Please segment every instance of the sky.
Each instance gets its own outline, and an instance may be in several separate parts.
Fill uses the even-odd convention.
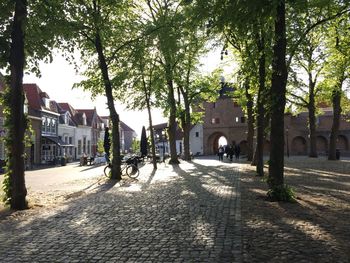
[[[52,100],[59,102],[66,102],[72,105],[76,109],[91,109],[96,107],[98,115],[103,116],[108,116],[109,112],[106,104],[107,100],[104,96],[100,96],[93,100],[91,98],[91,94],[87,91],[77,88],[72,88],[74,83],[79,82],[82,78],[76,71],[73,66],[68,63],[59,53],[54,55],[52,63],[49,64],[42,62],[39,66],[41,73],[41,77],[40,78],[32,74],[25,74],[23,82],[26,83],[36,83],[42,91],[46,92]],[[146,111],[127,111],[123,105],[122,102],[116,101],[115,105],[121,121],[122,121],[132,128],[137,134],[139,138],[141,134],[142,126],[148,127],[148,115]],[[220,51],[216,50],[211,52],[208,56],[202,59],[202,71],[207,73],[212,71],[221,63],[220,58]],[[158,109],[154,109],[152,112],[153,124],[157,124],[167,122],[167,119],[162,115],[162,111]]]

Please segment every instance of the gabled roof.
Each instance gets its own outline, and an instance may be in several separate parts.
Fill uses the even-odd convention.
[[[125,122],[120,121],[120,125],[121,127],[124,131],[128,131],[135,132],[134,130],[124,123]]]
[[[71,119],[69,125],[80,125],[78,124],[82,125],[82,114],[77,112],[69,103],[58,103],[59,106],[63,112],[69,112]],[[72,124],[71,123],[72,121]]]
[[[55,104],[50,102],[49,107],[50,108],[47,108],[43,101],[43,98],[49,99],[49,97],[47,93],[42,91],[37,84],[23,84],[23,88],[27,98],[29,108],[30,108],[37,111],[45,110],[55,112],[53,113],[58,113],[58,110]]]
[[[94,115],[96,111],[96,109],[78,109],[76,110],[80,115],[81,113],[81,117],[85,112],[86,118],[87,126],[92,126],[92,123]]]
[[[163,123],[159,124],[153,125],[153,129],[156,130],[160,130],[164,129],[168,127],[168,124],[166,123]]]
[[[168,128],[168,123],[160,123],[162,124],[153,125],[153,129],[157,132],[155,133],[159,133],[159,131],[163,130]],[[176,132],[175,136],[176,140],[181,140],[183,137],[183,132],[179,127],[177,124],[176,128]]]

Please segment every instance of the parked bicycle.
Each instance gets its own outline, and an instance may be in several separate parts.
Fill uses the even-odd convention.
[[[133,179],[137,178],[139,175],[139,170],[137,166],[137,159],[131,158],[130,158],[123,162],[122,161],[121,170],[122,174],[124,173],[129,177]],[[110,178],[110,175],[112,167],[112,163],[110,162],[109,162],[104,169],[104,175],[109,178]]]

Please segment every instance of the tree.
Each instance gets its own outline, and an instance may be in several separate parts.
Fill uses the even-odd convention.
[[[205,46],[207,38],[202,30],[200,30],[197,25],[191,23],[186,27],[191,27],[186,30],[185,36],[181,39],[183,48],[181,49],[183,58],[180,62],[179,60],[175,73],[175,81],[178,92],[178,101],[177,108],[178,116],[184,135],[184,160],[191,160],[190,151],[190,132],[192,120],[191,115],[191,109],[195,100],[196,100],[201,96],[205,96],[206,93],[211,92],[211,88],[207,85],[209,80],[206,76],[202,77],[198,70],[199,60],[200,56],[206,51]]]
[[[156,49],[153,45],[153,36],[151,34],[136,43],[132,43],[132,49],[130,59],[132,66],[129,72],[129,80],[130,84],[128,86],[124,85],[118,94],[119,100],[126,102],[128,108],[135,110],[140,110],[147,109],[149,125],[153,169],[157,169],[157,165],[154,134],[152,116],[152,108],[162,105],[156,102],[164,99],[162,97],[164,85],[164,81],[161,68],[157,61],[158,61],[158,56]],[[147,28],[147,23],[144,28]]]
[[[329,160],[336,160],[336,143],[339,131],[341,114],[342,110],[341,105],[341,100],[344,95],[343,87],[346,81],[350,79],[350,40],[348,36],[349,34],[349,26],[350,22],[349,17],[343,17],[332,22],[329,32],[327,47],[327,52],[329,55],[326,65],[325,76],[325,80],[323,84],[327,89],[329,91],[333,108],[333,121],[331,130],[328,157]]]
[[[58,21],[62,18],[61,8],[62,1],[56,0],[43,2],[34,0],[33,1],[19,0],[13,1],[9,0],[5,0],[0,2],[0,43],[1,47],[0,56],[0,68],[8,69],[10,73],[9,87],[4,98],[5,104],[6,126],[8,130],[8,137],[6,140],[6,150],[8,155],[7,164],[7,171],[5,176],[4,185],[7,200],[13,209],[23,209],[27,207],[27,203],[25,199],[27,193],[25,185],[24,174],[24,135],[29,123],[23,111],[24,98],[23,87],[22,88],[24,70],[30,71],[40,75],[38,64],[40,60],[50,61],[52,49],[57,43],[58,38],[65,29]]]
[[[15,7],[11,35],[11,43],[9,60],[10,68],[10,91],[7,100],[11,104],[10,110],[7,115],[7,121],[10,126],[8,142],[11,145],[8,154],[9,161],[7,167],[9,176],[5,180],[5,184],[9,183],[7,195],[12,209],[27,209],[27,204],[26,197],[27,193],[24,175],[24,136],[27,124],[23,109],[24,105],[23,77],[25,62],[25,33],[24,29],[26,25],[27,15],[27,0],[17,0],[15,3]]]
[[[176,118],[177,110],[175,96],[175,87],[174,83],[175,73],[177,65],[182,58],[181,50],[183,47],[180,40],[183,36],[183,25],[186,18],[184,15],[185,2],[172,0],[166,0],[160,3],[159,1],[153,0],[148,0],[146,1],[149,11],[149,15],[154,26],[159,28],[155,33],[156,36],[155,41],[155,45],[159,53],[159,62],[163,69],[163,73],[167,90],[166,108],[165,108],[169,115],[168,131],[170,151],[170,159],[169,163],[173,164],[177,164],[179,163],[176,150],[176,133],[177,125]]]
[[[105,94],[110,115],[112,130],[112,174],[111,179],[121,180],[121,170],[119,122],[119,115],[116,110],[114,103],[115,98],[114,91],[118,86],[123,85],[126,79],[128,66],[127,59],[127,49],[131,43],[135,41],[139,38],[137,28],[138,24],[135,15],[132,11],[132,5],[131,1],[125,1],[105,0],[101,1],[93,0],[89,4],[88,2],[71,0],[66,3],[65,8],[65,14],[69,28],[69,34],[65,35],[68,42],[67,49],[72,50],[74,46],[78,45],[81,52],[81,58],[87,68],[84,72],[88,79],[79,83],[80,86],[91,91],[94,95],[99,94]]]
[[[325,62],[324,43],[322,34],[319,30],[315,30],[307,35],[298,48],[298,52],[295,56],[294,67],[291,67],[291,76],[290,87],[288,92],[291,102],[296,105],[301,109],[308,108],[309,120],[309,124],[310,146],[309,157],[317,157],[316,140],[316,102],[317,96],[320,92],[320,86],[317,86],[317,82]],[[307,76],[307,84],[302,79],[298,78],[298,75],[303,74],[304,71]]]
[[[286,12],[285,5],[285,1],[282,0],[277,2],[274,32],[273,57],[272,67],[271,94],[271,122],[270,145],[270,158],[268,183],[271,190],[271,195],[274,196],[279,191],[284,188],[284,179],[283,175],[284,167],[284,113],[286,98],[285,96],[287,79],[286,50],[287,46],[285,16]]]
[[[147,156],[148,150],[148,145],[147,141],[146,130],[144,126],[143,125],[141,135],[140,146],[141,156],[143,157]]]

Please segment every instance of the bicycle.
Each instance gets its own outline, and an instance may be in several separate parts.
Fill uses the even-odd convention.
[[[122,163],[121,171],[122,175],[125,170],[125,172],[127,176],[133,179],[136,179],[139,175],[139,170],[137,166],[137,165],[133,164],[135,163],[135,160],[131,158]],[[113,163],[109,162],[104,169],[104,175],[109,178],[110,178],[110,173],[112,168],[112,164]]]

